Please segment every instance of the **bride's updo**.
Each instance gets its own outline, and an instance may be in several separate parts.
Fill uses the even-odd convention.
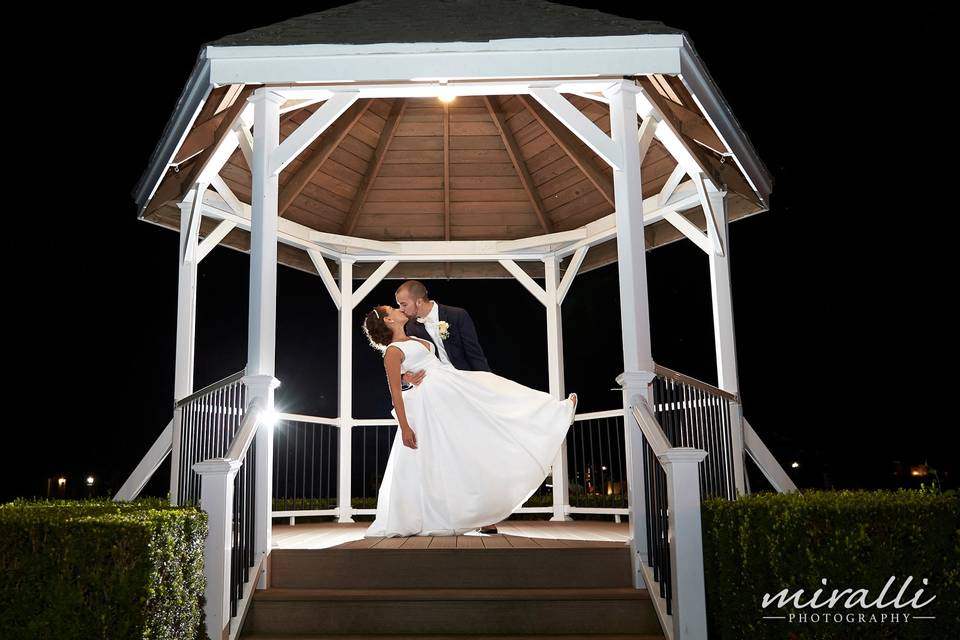
[[[383,306],[377,306],[370,311],[365,318],[362,329],[370,344],[374,348],[384,353],[386,348],[393,340],[393,332],[391,328],[385,324],[384,319],[387,312],[387,308]]]

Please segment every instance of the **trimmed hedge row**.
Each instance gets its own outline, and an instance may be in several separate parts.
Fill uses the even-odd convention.
[[[129,502],[114,502],[108,499],[84,500],[17,500],[0,506],[0,637],[7,640],[66,639],[110,639],[192,640],[206,637],[203,612],[205,580],[203,569],[203,551],[207,530],[207,514],[193,507],[175,507],[163,498],[144,498]]]
[[[793,494],[757,493],[731,501],[720,499],[704,500],[702,511],[706,594],[710,640],[820,638],[931,639],[960,638],[960,497],[952,492],[940,494],[902,489],[894,492],[855,490],[826,491],[804,490]],[[773,596],[786,589],[790,595],[803,588],[799,602],[808,603],[819,588],[823,592],[815,601],[823,604],[836,590],[867,589],[866,603],[874,603],[893,576],[882,602],[889,603],[904,589],[899,601],[906,604],[923,588],[917,604],[936,598],[921,608],[892,606],[846,607],[846,596],[832,606],[796,608],[792,602],[780,608],[777,601],[763,608],[764,594]],[[900,613],[900,622],[882,621],[880,614]],[[786,616],[784,620],[766,619],[762,616]],[[877,617],[859,619],[859,612]],[[936,616],[932,619],[916,619],[912,616]],[[902,614],[909,613],[911,618],[904,623]],[[799,614],[808,616],[802,623]]]

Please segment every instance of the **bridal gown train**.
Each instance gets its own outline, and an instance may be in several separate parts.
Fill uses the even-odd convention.
[[[401,429],[397,429],[379,491],[375,520],[365,532],[364,537],[457,535],[503,520],[532,495],[542,483],[567,434],[575,408],[572,399],[557,400],[545,392],[533,389],[487,371],[461,370],[436,358],[434,345],[412,339],[390,343],[405,352],[400,372],[427,370],[422,383],[401,393],[409,425],[416,435],[417,450],[403,445]],[[396,409],[390,411],[396,420]]]

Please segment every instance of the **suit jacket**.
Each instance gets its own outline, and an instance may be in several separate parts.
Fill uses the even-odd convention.
[[[474,323],[466,310],[457,306],[446,305],[434,302],[438,307],[438,316],[440,321],[446,321],[449,325],[449,337],[443,340],[443,346],[451,362],[456,369],[491,371],[489,365],[479,342]],[[405,324],[405,331],[407,335],[421,338],[434,343],[436,355],[439,359],[439,348],[423,324],[412,318]]]

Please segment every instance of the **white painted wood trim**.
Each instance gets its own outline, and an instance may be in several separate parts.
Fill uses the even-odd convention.
[[[611,36],[588,38],[510,38],[481,43],[389,43],[385,45],[295,45],[264,47],[208,47],[206,52],[210,62],[210,81],[216,84],[239,83],[250,84],[315,83],[347,78],[358,84],[375,81],[394,82],[429,79],[467,79],[553,78],[560,69],[566,77],[620,77],[655,73],[676,74],[680,72],[680,49],[683,37],[678,34],[649,34],[633,36]]]
[[[548,304],[546,292],[524,271],[518,266],[514,260],[504,259],[499,259],[500,264],[516,277],[519,282],[544,306]]]
[[[672,606],[673,638],[677,640],[702,640],[707,638],[707,632],[701,514],[701,498],[699,484],[699,463],[708,455],[705,450],[686,447],[675,447],[657,456],[666,472],[669,528],[672,536],[670,544],[670,568],[673,593]]]
[[[675,211],[666,211],[663,217],[708,255],[713,252],[714,246],[710,239],[691,222],[686,217]]]
[[[615,169],[623,169],[623,161],[621,151],[609,136],[559,93],[553,88],[531,85],[528,93],[532,96],[590,148]]]
[[[114,501],[131,501],[137,498],[144,487],[159,467],[170,453],[172,448],[172,443],[174,422],[172,418],[113,498]]]
[[[694,184],[696,187],[705,218],[705,223],[713,243],[715,254],[722,257],[725,255],[724,250],[724,238],[719,232],[716,208],[707,191],[706,180],[703,173],[696,173],[691,176]]]
[[[354,309],[363,300],[376,285],[380,283],[399,262],[398,260],[387,260],[380,265],[354,293],[352,300]]]
[[[678,164],[674,169],[661,190],[659,196],[659,201],[662,202],[668,201],[687,174],[685,169],[682,165]]]
[[[798,488],[746,419],[742,418],[745,450],[774,488],[780,493],[789,493],[798,491]]]
[[[341,301],[340,290],[328,266],[318,250],[311,248],[306,249],[327,290],[337,309],[341,308]]]
[[[578,248],[574,254],[565,272],[557,292],[557,303],[562,304],[576,276],[589,248],[589,244]]]
[[[236,226],[234,222],[227,220],[222,220],[213,231],[205,237],[198,247],[198,262],[202,261]]]
[[[338,339],[338,363],[339,367],[338,386],[338,421],[340,426],[339,439],[338,484],[338,523],[354,522],[352,515],[354,511],[351,501],[352,497],[352,429],[353,425],[352,394],[353,354],[352,349],[355,327],[353,321],[353,259],[343,258],[340,262],[340,286],[341,304],[339,312]]]
[[[355,91],[342,91],[334,93],[294,131],[271,153],[269,170],[271,175],[277,175],[320,135],[357,100],[359,93]]]

